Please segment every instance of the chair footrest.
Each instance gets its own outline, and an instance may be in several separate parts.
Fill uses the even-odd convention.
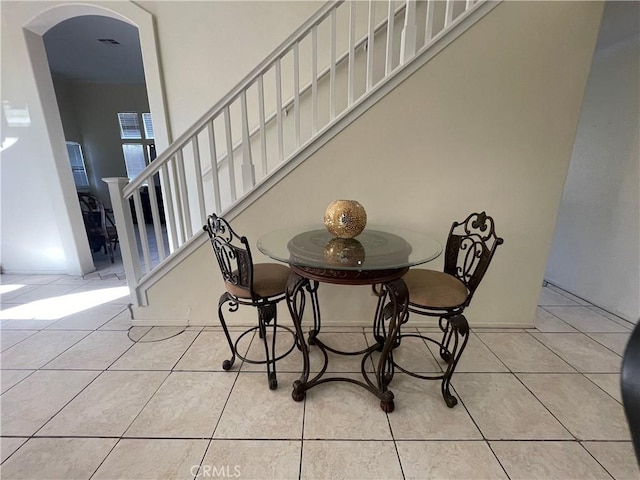
[[[249,334],[257,330],[259,330],[259,326],[252,327],[247,330],[240,335],[236,341],[234,345],[235,355],[241,360],[247,363],[254,364],[259,364],[274,363],[290,354],[296,346],[297,337],[294,331],[290,328],[286,326],[281,325],[277,325],[276,328],[281,329],[287,331],[292,335],[293,339],[293,344],[288,348],[286,352],[279,356],[274,358],[262,360],[257,360],[249,359],[239,353],[238,348],[238,344],[244,336]],[[275,352],[271,354],[275,356]]]

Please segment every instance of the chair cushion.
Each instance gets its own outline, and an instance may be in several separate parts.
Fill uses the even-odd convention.
[[[402,277],[409,289],[409,299],[410,303],[424,307],[443,308],[450,308],[459,306],[465,303],[468,294],[468,290],[462,282],[450,274],[426,269],[411,269]]]
[[[282,264],[269,263],[254,264],[254,272],[253,287],[256,294],[264,298],[281,294],[285,292],[286,288],[286,284],[290,271],[289,267]],[[251,298],[249,290],[240,287],[229,282],[225,282],[227,291],[238,298]]]

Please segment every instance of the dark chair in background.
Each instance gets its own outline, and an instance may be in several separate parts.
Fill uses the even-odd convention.
[[[114,221],[102,202],[95,196],[89,193],[79,192],[78,196],[84,223],[87,235],[92,252],[97,252],[104,249],[104,253],[109,255],[111,263],[114,263],[114,254],[118,241],[118,236]]]
[[[258,263],[254,265],[248,239],[244,236],[238,236],[232,229],[227,221],[213,213],[207,219],[207,224],[202,228],[208,233],[227,291],[219,298],[218,314],[232,354],[231,359],[223,362],[222,368],[227,371],[233,366],[236,357],[246,362],[256,364],[266,364],[269,388],[277,389],[276,362],[290,353],[295,346],[295,342],[288,351],[276,358],[276,332],[278,328],[288,330],[295,340],[294,332],[290,328],[277,325],[277,304],[286,298],[286,285],[290,270],[286,265],[272,263]],[[234,343],[231,338],[223,314],[223,308],[226,303],[231,312],[237,311],[241,304],[257,308],[258,318],[258,325],[243,332]],[[250,360],[238,353],[238,344],[244,336],[257,330],[263,342],[266,356],[265,360]],[[272,323],[273,331],[270,350],[267,335],[267,326]]]
[[[640,322],[635,327],[626,346],[622,361],[621,374],[621,388],[623,404],[630,430],[637,460],[640,467]]]
[[[408,314],[405,323],[414,314],[438,317],[442,336],[440,341],[418,333],[400,333],[397,346],[399,348],[404,337],[415,337],[428,341],[438,346],[440,356],[446,364],[445,374],[429,376],[411,372],[394,362],[393,366],[410,375],[420,378],[432,380],[442,379],[441,390],[447,406],[452,407],[457,404],[457,400],[451,393],[449,388],[452,376],[468,341],[469,327],[467,320],[463,314],[464,309],[469,305],[476,290],[487,270],[497,247],[503,243],[503,239],[496,236],[494,220],[484,212],[471,214],[462,223],[454,222],[450,230],[445,249],[444,272],[418,268],[409,270],[403,278],[409,290],[409,299]]]

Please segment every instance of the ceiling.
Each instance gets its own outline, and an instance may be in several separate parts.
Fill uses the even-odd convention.
[[[144,74],[138,29],[130,24],[109,17],[90,15],[71,18],[60,23],[45,33],[44,42],[52,75],[78,81],[104,83],[120,83],[139,84],[144,83]]]

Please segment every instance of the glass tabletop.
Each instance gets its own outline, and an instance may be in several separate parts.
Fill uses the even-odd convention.
[[[383,270],[409,267],[430,261],[440,255],[442,248],[438,242],[421,233],[394,227],[381,227],[374,226],[366,228],[358,237],[350,239],[337,238],[324,228],[287,228],[271,232],[258,239],[257,246],[262,253],[276,260],[297,266],[341,270]]]

